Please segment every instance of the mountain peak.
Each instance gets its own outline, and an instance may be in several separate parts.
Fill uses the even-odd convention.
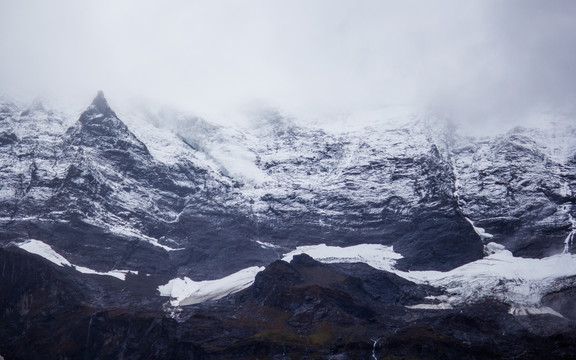
[[[109,105],[104,95],[103,91],[99,90],[91,105],[96,111],[102,114],[107,115],[115,115],[115,114]]]
[[[115,148],[116,150],[129,151],[147,156],[150,156],[146,147],[129,129],[110,107],[102,91],[99,91],[91,104],[80,116],[77,122],[68,129],[67,134],[71,143],[77,145],[91,146],[102,149],[110,149]],[[123,139],[123,148],[119,150],[117,142],[119,138]]]
[[[117,116],[108,103],[102,91],[99,91],[88,108],[80,115],[78,122],[69,129],[69,134],[75,134],[81,132],[86,132],[93,135],[99,135],[114,136],[119,132],[129,132],[126,126]]]

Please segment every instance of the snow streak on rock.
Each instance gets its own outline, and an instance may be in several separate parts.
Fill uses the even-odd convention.
[[[563,253],[566,254],[570,253],[571,248],[573,247],[574,241],[574,237],[576,233],[576,220],[571,216],[573,215],[569,215],[570,222],[572,227],[571,226],[571,231],[567,237],[566,237],[564,250]]]
[[[126,274],[131,273],[138,273],[134,271],[124,270],[113,270],[106,272],[101,272],[85,267],[73,265],[66,258],[59,254],[50,246],[38,240],[30,239],[20,243],[16,243],[15,245],[24,250],[30,253],[38,255],[51,262],[59,266],[69,266],[81,273],[115,277],[121,280],[125,280]]]

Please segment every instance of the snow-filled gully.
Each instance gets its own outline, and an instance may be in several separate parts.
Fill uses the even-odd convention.
[[[572,227],[571,226],[571,231],[567,236],[565,240],[565,245],[563,253],[565,254],[569,254],[574,242],[574,237],[576,233],[576,220],[569,213],[569,219],[571,223]]]

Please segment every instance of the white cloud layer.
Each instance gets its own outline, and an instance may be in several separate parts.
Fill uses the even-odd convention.
[[[399,104],[431,107],[466,123],[514,121],[539,108],[563,109],[573,107],[576,88],[576,2],[568,0],[447,0],[435,1],[301,0],[279,1],[102,0],[97,1],[55,0],[2,0],[0,5],[0,90],[5,92],[44,93],[91,98],[97,89],[103,89],[109,97],[140,96],[201,113],[235,109],[253,101],[263,102],[292,111],[331,114]]]

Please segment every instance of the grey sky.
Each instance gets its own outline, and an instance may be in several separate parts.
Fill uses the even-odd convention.
[[[235,108],[248,102],[261,101],[290,110],[327,114],[398,104],[429,106],[469,123],[487,120],[493,123],[507,119],[520,119],[535,108],[573,108],[576,95],[576,0],[463,0],[421,1],[303,0],[269,1],[111,0],[89,1],[65,0],[1,0],[0,5],[0,91],[46,92],[91,98],[97,89],[103,89],[109,97],[142,96],[202,113]]]

